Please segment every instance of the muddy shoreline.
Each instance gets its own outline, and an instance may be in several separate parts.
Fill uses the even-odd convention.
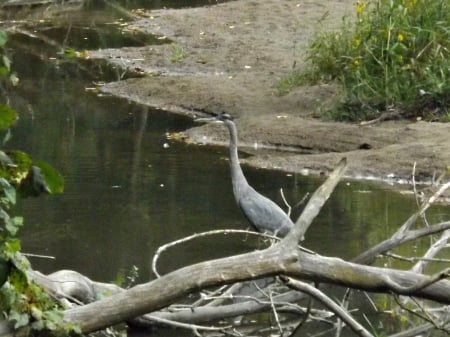
[[[324,103],[333,98],[334,90],[328,86],[300,87],[285,96],[279,96],[275,87],[278,81],[295,67],[305,66],[302,51],[315,31],[338,28],[344,15],[353,15],[354,0],[308,1],[304,2],[271,0],[262,2],[240,0],[214,6],[190,9],[153,11],[137,19],[129,26],[129,30],[156,34],[175,43],[152,46],[91,51],[89,57],[103,59],[140,77],[108,83],[102,87],[101,91],[154,107],[195,116],[200,111],[215,114],[225,110],[236,118],[241,146],[254,155],[244,161],[249,165],[300,173],[327,174],[342,157],[348,157],[347,177],[406,183],[410,181],[414,162],[417,179],[426,182],[450,164],[450,124],[409,121],[390,121],[368,126],[344,123],[324,122],[316,116]],[[223,129],[208,125],[186,130],[185,134],[193,142],[227,145],[227,135]],[[183,56],[175,60],[174,54],[182,49]],[[267,152],[263,148],[279,150]]]

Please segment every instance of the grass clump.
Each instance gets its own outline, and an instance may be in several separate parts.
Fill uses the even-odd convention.
[[[449,120],[450,85],[450,0],[370,0],[356,2],[356,19],[353,23],[346,19],[340,31],[331,33],[324,33],[317,35],[310,45],[307,54],[308,69],[297,76],[304,80],[313,83],[337,81],[343,88],[343,101],[339,108],[332,112],[332,118],[340,120],[361,120],[379,117],[384,112],[393,110],[405,117],[423,117],[442,120]],[[292,83],[298,83],[291,78]]]

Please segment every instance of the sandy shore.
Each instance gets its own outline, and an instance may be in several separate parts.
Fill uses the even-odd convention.
[[[133,48],[111,49],[90,52],[91,58],[103,58],[129,71],[143,76],[106,84],[101,90],[141,103],[175,112],[196,115],[199,111],[213,114],[226,111],[235,117],[242,147],[254,155],[245,160],[247,164],[296,172],[325,174],[345,155],[350,163],[346,174],[352,178],[408,181],[415,163],[418,180],[430,180],[432,176],[450,164],[450,124],[409,121],[390,121],[368,126],[354,124],[326,122],[316,117],[324,103],[333,97],[334,91],[328,86],[299,87],[287,95],[279,97],[275,88],[278,81],[295,67],[304,67],[304,49],[314,32],[338,28],[344,15],[352,15],[354,11],[354,0],[293,1],[285,0],[251,1],[239,0],[215,6],[191,9],[154,11],[136,20],[129,28],[166,37],[175,42],[177,49],[171,44]],[[223,129],[208,125],[185,131],[190,140],[204,143],[227,144],[227,135]],[[175,55],[183,49],[184,55],[174,62]],[[278,150],[268,152],[264,148]]]

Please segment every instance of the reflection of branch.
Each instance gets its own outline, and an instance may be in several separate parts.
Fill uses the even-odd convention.
[[[282,280],[285,281],[287,286],[305,293],[313,297],[327,307],[332,311],[339,317],[358,335],[364,337],[373,337],[373,335],[368,331],[360,324],[347,312],[338,305],[333,301],[326,295],[318,289],[306,283],[283,276],[282,275]]]
[[[401,308],[407,312],[424,320],[430,323],[430,326],[428,330],[434,329],[441,330],[447,333],[450,333],[450,330],[445,326],[449,324],[444,323],[444,324],[436,322],[429,314],[425,308],[423,308],[414,298],[413,300],[417,307],[419,307],[423,314],[421,314],[411,309],[404,305],[403,304],[398,295],[393,296],[396,302]]]

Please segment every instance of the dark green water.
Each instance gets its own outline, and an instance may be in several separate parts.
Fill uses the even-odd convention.
[[[59,48],[45,48],[33,45],[25,35],[15,35],[10,44],[10,55],[21,82],[19,86],[9,93],[10,103],[20,114],[21,118],[7,147],[23,149],[34,157],[45,160],[60,170],[66,180],[66,190],[63,195],[21,200],[17,212],[24,215],[26,225],[22,231],[23,252],[53,256],[54,259],[32,258],[33,267],[44,272],[51,272],[60,269],[74,269],[98,281],[113,281],[127,273],[133,265],[139,268],[139,282],[152,278],[149,267],[153,253],[162,244],[195,233],[218,228],[248,228],[247,224],[234,202],[226,157],[227,149],[183,144],[166,139],[166,133],[182,131],[193,124],[189,119],[110,97],[101,97],[84,89],[92,86],[92,82],[114,77],[114,71],[103,66],[58,57]],[[304,246],[326,255],[350,258],[389,236],[417,209],[413,199],[379,186],[350,182],[342,182],[308,232]],[[162,273],[193,262],[255,249],[255,244],[236,235],[204,239],[175,248],[161,257],[159,269]],[[287,199],[293,205],[306,194],[314,192],[322,180],[293,174],[243,168],[252,186],[281,204],[279,189],[283,188]],[[94,43],[135,44],[125,35],[122,41],[112,30]],[[429,222],[448,219],[450,211],[447,207],[436,207],[430,213]],[[91,46],[79,46],[84,40],[80,29],[67,42],[67,47],[86,48]],[[50,26],[42,26],[42,30],[57,41],[62,35]],[[427,246],[421,244],[404,248],[402,252],[413,252],[417,255]],[[296,209],[292,212],[296,217],[301,209]],[[178,333],[168,332],[172,336],[182,336]],[[138,43],[148,43],[146,38]]]

